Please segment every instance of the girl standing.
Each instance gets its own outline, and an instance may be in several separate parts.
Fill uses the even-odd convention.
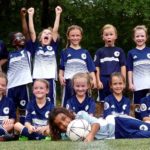
[[[124,96],[123,95],[123,91],[125,87],[125,80],[123,76],[124,75],[120,75],[122,74],[118,72],[115,72],[111,74],[110,79],[110,89],[112,90],[112,94],[106,97],[104,101],[104,118],[105,118],[109,115],[113,115],[117,116],[122,115],[129,115],[130,109],[130,100]]]
[[[89,96],[90,94],[91,85],[90,81],[91,79],[89,75],[90,74],[84,73],[78,73],[74,75],[72,79],[72,84],[75,94],[67,101],[66,108],[73,111],[73,112],[77,113],[82,110],[86,111],[87,112],[92,115],[94,115],[95,111],[95,102],[92,98],[92,97]]]
[[[73,25],[69,27],[67,31],[67,37],[68,41],[67,48],[62,51],[61,53],[61,57],[59,75],[59,79],[62,86],[64,86],[63,93],[63,95],[62,106],[66,106],[66,103],[69,98],[73,95],[73,90],[71,84],[71,80],[74,74],[78,73],[79,72],[89,72],[91,77],[92,77],[92,83],[94,88],[96,88],[95,70],[95,66],[91,57],[88,51],[87,50],[82,48],[80,44],[80,43],[82,39],[83,31],[81,27],[76,25]]]

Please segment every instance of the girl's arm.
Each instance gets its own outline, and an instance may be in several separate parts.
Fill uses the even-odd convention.
[[[91,129],[90,133],[89,133],[84,141],[85,142],[89,142],[93,141],[96,134],[100,129],[100,125],[97,123],[95,123],[91,125]]]
[[[133,72],[132,71],[128,71],[128,77],[129,89],[132,91],[134,91],[133,76]]]
[[[61,70],[60,68],[59,73],[59,80],[61,85],[64,86],[65,86],[66,82],[64,76],[64,70]]]
[[[31,133],[36,132],[36,128],[35,127],[30,124],[32,123],[26,122],[25,123],[25,127],[28,128],[28,131],[31,135]]]
[[[96,78],[95,73],[96,72],[90,72],[90,75],[92,79],[91,84],[93,89],[97,88]]]
[[[125,79],[126,82],[126,66],[121,66],[121,73]]]
[[[60,17],[62,12],[62,8],[59,6],[58,5],[55,9],[56,16],[55,19],[53,30],[53,40],[56,41],[58,37],[58,32],[60,21]]]
[[[31,39],[30,38],[29,32],[26,19],[26,15],[27,11],[26,8],[22,7],[24,8],[21,8],[20,13],[21,17],[22,27],[23,33],[27,40]]]
[[[96,73],[97,85],[97,89],[103,89],[103,84],[100,79],[100,68],[98,67],[96,67]]]
[[[29,29],[30,35],[32,42],[35,42],[36,38],[36,35],[34,27],[33,19],[34,11],[34,7],[33,9],[32,7],[28,9],[29,23]]]

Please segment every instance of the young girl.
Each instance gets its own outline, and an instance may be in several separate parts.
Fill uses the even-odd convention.
[[[0,136],[4,135],[13,130],[14,124],[16,117],[16,111],[15,106],[12,100],[4,95],[6,95],[7,81],[8,83],[6,75],[4,73],[0,72]]]
[[[25,121],[25,125],[24,125],[19,122],[15,123],[15,127],[14,125],[15,130],[19,132],[22,136],[28,137],[29,140],[37,140],[44,139],[49,133],[48,116],[50,112],[54,107],[53,103],[47,99],[46,95],[49,93],[49,84],[47,80],[42,79],[38,79],[37,81],[36,79],[33,85],[33,94],[35,95],[35,99],[34,99],[28,103],[27,108]]]
[[[75,94],[76,95],[74,95],[67,101],[66,108],[73,111],[73,112],[77,113],[82,110],[86,111],[87,112],[92,115],[94,115],[95,111],[95,102],[92,98],[87,95],[90,94],[91,83],[90,82],[91,79],[88,73],[78,73],[74,75],[72,79],[72,86],[74,90]]]
[[[104,101],[105,97],[111,94],[109,86],[109,82],[111,73],[116,72],[121,72],[121,73],[124,77],[126,80],[126,62],[125,55],[124,51],[120,48],[115,46],[115,42],[117,38],[117,32],[116,28],[112,25],[111,24],[107,24],[103,26],[102,31],[102,38],[105,43],[105,46],[97,50],[96,52],[94,61],[96,66],[97,87],[99,90],[99,99],[102,103]]]
[[[123,95],[123,91],[125,87],[126,82],[125,79],[122,74],[118,72],[115,72],[111,74],[110,79],[110,89],[112,90],[112,94],[106,97],[104,101],[104,118],[105,118],[109,115],[113,115],[117,116],[122,115],[129,115],[130,109],[130,100],[124,96]]]
[[[61,52],[61,60],[60,64],[59,77],[60,83],[63,87],[64,85],[63,95],[62,106],[66,106],[66,103],[69,98],[73,95],[73,90],[71,84],[71,80],[74,74],[78,73],[79,72],[89,72],[91,77],[92,77],[93,86],[94,88],[96,87],[95,70],[95,66],[91,57],[88,51],[87,50],[82,48],[80,44],[80,43],[82,39],[83,31],[81,27],[76,25],[73,25],[68,28],[67,33],[68,44],[66,49]]]
[[[136,47],[128,52],[127,64],[128,70],[128,75],[129,89],[132,91],[134,91],[134,103],[136,104],[140,104],[140,102],[141,98],[145,97],[149,91],[150,87],[150,48],[148,47],[146,47],[146,43],[148,36],[147,32],[148,34],[147,28],[143,25],[137,25],[133,30],[133,39],[136,45]]]
[[[34,8],[30,8],[28,9],[29,19],[29,28],[31,39],[34,44],[34,49],[33,53],[34,57],[33,70],[33,79],[45,79],[49,81],[50,87],[50,92],[48,95],[48,96],[54,104],[55,106],[56,104],[56,95],[55,84],[55,80],[57,77],[57,70],[56,55],[58,43],[58,31],[61,13],[62,13],[62,9],[59,5],[55,8],[56,16],[53,29],[51,28],[49,28],[43,29],[38,38],[39,42],[38,44],[36,41],[36,35],[33,22]]]
[[[150,138],[150,125],[149,123],[145,123],[137,119],[127,116],[122,116],[114,117],[113,115],[109,115],[106,119],[98,118],[96,118],[88,114],[87,112],[83,111],[78,112],[76,116],[68,110],[62,107],[58,107],[53,109],[49,116],[49,121],[51,133],[53,138],[56,139],[60,139],[60,134],[66,132],[68,126],[70,122],[76,118],[77,119],[84,119],[88,121],[91,125],[91,130],[84,141],[87,142],[89,142],[95,139],[112,139],[117,138],[115,139],[126,138]]]

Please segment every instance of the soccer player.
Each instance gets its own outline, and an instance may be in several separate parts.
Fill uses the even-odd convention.
[[[19,122],[15,123],[15,127],[14,125],[15,130],[19,132],[21,136],[25,136],[26,137],[30,140],[38,140],[45,139],[48,134],[49,136],[50,131],[49,130],[48,120],[48,116],[51,111],[54,107],[53,103],[47,99],[47,96],[46,96],[49,92],[49,83],[47,80],[41,79],[36,79],[33,85],[33,94],[35,95],[35,99],[32,100],[28,103],[26,112],[25,125],[24,125]]]
[[[110,75],[114,72],[121,72],[121,73],[124,77],[126,80],[126,60],[124,50],[123,52],[122,48],[116,47],[115,43],[117,39],[117,32],[116,28],[112,25],[111,24],[107,24],[103,26],[102,31],[102,38],[105,43],[104,47],[101,48],[97,50],[95,56],[94,60],[96,68],[97,87],[99,90],[99,101],[104,102],[105,97],[106,97],[111,94],[111,92],[109,86]]]
[[[64,106],[65,108],[68,99],[73,95],[73,89],[71,83],[72,76],[79,72],[89,72],[91,77],[92,77],[92,82],[93,88],[96,88],[95,68],[95,67],[94,63],[88,51],[85,49],[81,47],[80,43],[82,39],[83,31],[81,27],[77,25],[73,25],[69,27],[68,26],[67,34],[67,38],[68,42],[66,47],[67,47],[66,49],[62,50],[61,54],[59,74],[59,79],[60,83],[63,87],[63,91],[62,106]]]
[[[129,115],[130,111],[130,102],[129,98],[128,98],[124,96],[123,95],[123,91],[125,88],[126,82],[124,77],[121,73],[117,72],[115,72],[111,74],[110,79],[110,89],[112,90],[112,94],[106,97],[104,101],[104,118],[105,118],[109,115],[113,115],[117,116],[122,115]]]
[[[73,111],[73,112],[77,113],[82,110],[86,111],[87,112],[92,115],[94,115],[96,107],[95,104],[95,102],[91,96],[90,97],[91,91],[91,83],[90,81],[91,79],[88,73],[78,73],[74,75],[72,79],[72,84],[75,94],[67,101],[66,108]]]

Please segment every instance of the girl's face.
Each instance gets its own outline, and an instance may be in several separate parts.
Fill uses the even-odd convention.
[[[41,44],[44,45],[49,45],[52,39],[52,33],[49,29],[44,29],[42,32],[41,37],[40,41],[41,39]]]
[[[41,99],[45,98],[49,91],[45,83],[40,81],[35,81],[33,87],[33,93],[37,99]]]
[[[63,113],[59,113],[55,118],[54,122],[55,124],[61,131],[66,132],[67,128],[69,124],[72,120],[72,119]]]
[[[122,78],[117,76],[113,76],[112,79],[112,81],[110,87],[112,89],[113,93],[119,95],[117,94],[122,94],[123,91],[125,87],[125,84]]]
[[[88,82],[87,84],[87,79],[85,78],[76,78],[75,80],[74,78],[74,83],[73,88],[76,94],[76,96],[84,96],[86,93],[89,87]]]
[[[137,47],[141,47],[145,46],[145,41],[146,43],[147,37],[145,31],[143,29],[139,29],[135,31],[134,36],[134,42],[135,42]]]
[[[81,31],[78,29],[73,29],[69,32],[68,37],[69,42],[70,40],[70,46],[76,46],[80,45],[80,40],[81,42],[82,36]]]
[[[114,29],[112,28],[108,28],[103,31],[103,35],[102,36],[105,43],[106,48],[107,47],[111,47],[115,45],[115,41],[117,38],[117,36]]]
[[[6,79],[4,78],[0,78],[0,96],[1,96],[6,93],[7,83],[6,84]]]

